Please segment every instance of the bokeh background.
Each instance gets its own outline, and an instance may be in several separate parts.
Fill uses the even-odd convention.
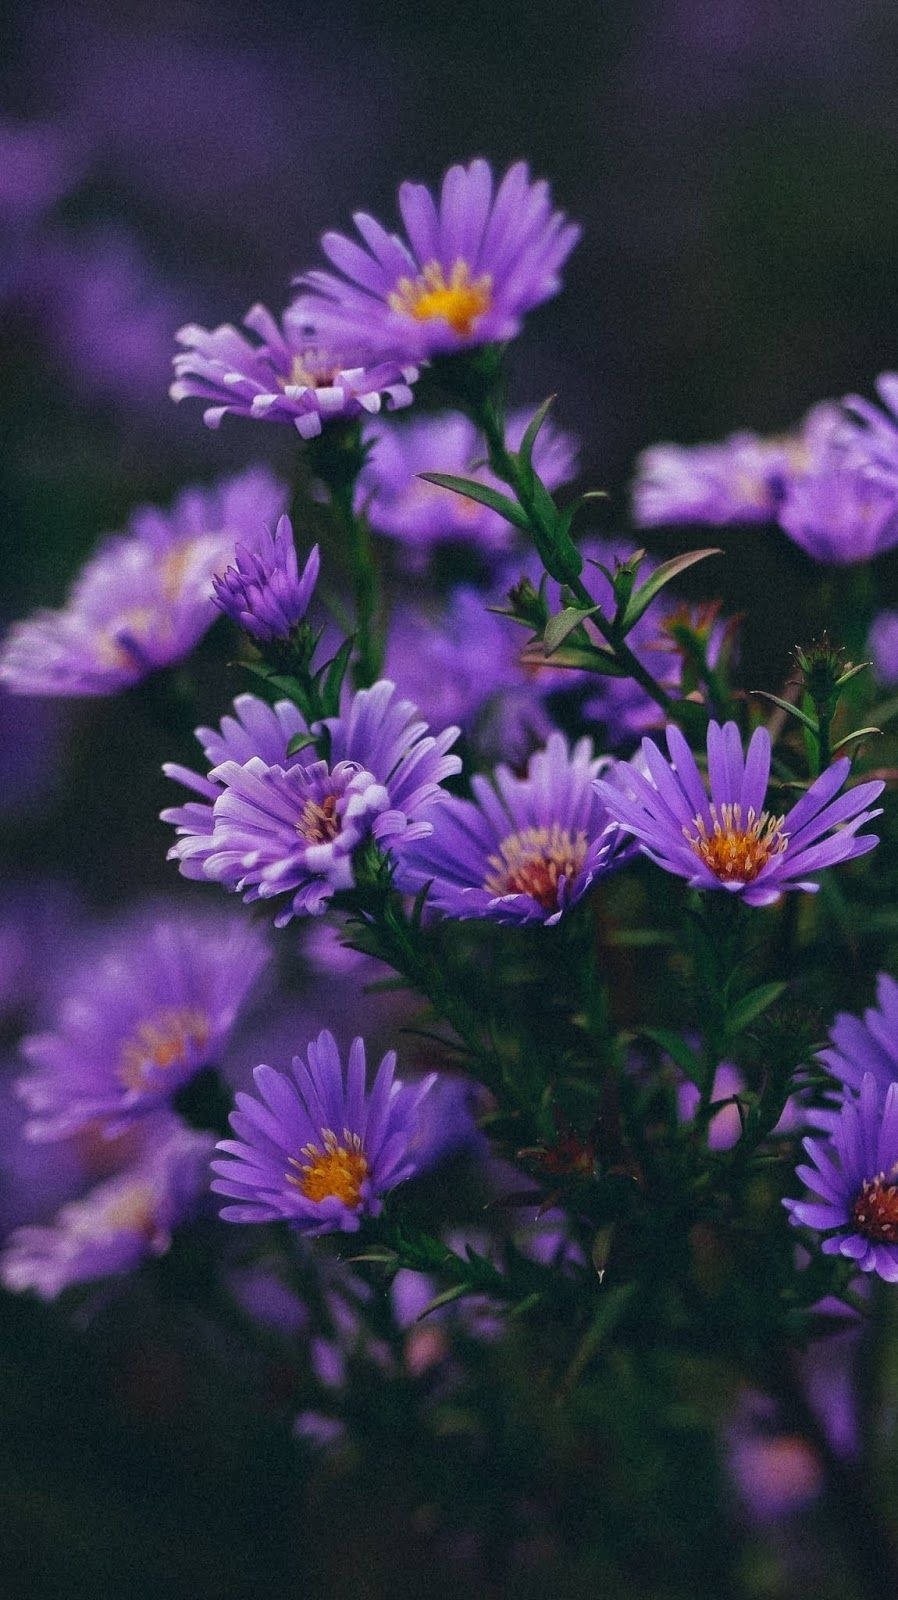
[[[583,484],[610,490],[603,531],[624,527],[633,457],[652,441],[711,439],[738,427],[784,430],[818,398],[864,389],[898,358],[898,14],[889,0],[792,0],[489,1],[237,5],[231,0],[69,5],[10,1],[0,23],[0,433],[1,623],[62,596],[84,553],[134,505],[262,458],[289,472],[291,442],[274,429],[203,430],[197,411],[167,400],[172,334],[185,321],[235,320],[257,298],[279,308],[293,274],[316,261],[318,235],[360,207],[392,219],[396,184],[405,176],[435,181],[450,162],[483,153],[500,168],[525,155],[585,230],[560,299],[535,313],[512,359],[517,392],[526,400],[557,391],[559,420],[582,438]],[[364,1448],[333,1466],[300,1449],[282,1422],[277,1360],[236,1378],[237,1358],[196,1333],[189,1260],[170,1305],[157,1289],[94,1316],[89,1344],[65,1316],[4,1296],[0,1302],[0,1560],[14,1596],[334,1595],[410,1597],[466,1589],[473,1595],[778,1596],[853,1592],[830,1547],[810,1458],[785,1461],[803,1521],[750,1518],[702,1428],[658,1437],[650,1391],[622,1371],[614,1406],[597,1394],[575,1437],[546,1420],[539,1389],[500,1409],[496,1370],[483,1370],[491,1442],[461,1448],[466,1426],[423,1441],[412,1397],[361,1387]],[[69,884],[92,910],[173,885],[158,808],[169,799],[158,764],[188,746],[193,716],[147,686],[122,700],[58,706],[0,699],[1,876],[11,886],[35,875]],[[727,531],[717,583],[729,606],[746,612],[744,671],[775,690],[801,629],[809,565],[779,534]],[[221,710],[221,685],[201,652],[194,679],[205,721]],[[54,957],[33,933],[35,964]],[[669,552],[689,534],[654,539]],[[801,1557],[784,1579],[783,1550]],[[898,592],[888,560],[883,591]]]

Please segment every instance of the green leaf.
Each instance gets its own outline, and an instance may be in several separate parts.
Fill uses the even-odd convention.
[[[838,741],[832,748],[833,754],[843,749],[852,742],[857,741],[869,736],[880,736],[883,731],[879,728],[870,726],[862,728],[848,734]]]
[[[288,742],[285,754],[289,757],[299,753],[303,749],[313,745],[316,743],[315,737],[309,733],[304,733],[300,732],[293,735]]]
[[[764,983],[744,996],[727,1014],[726,1025],[729,1033],[735,1035],[742,1031],[773,1004],[786,991],[787,983],[779,981]]]
[[[819,729],[817,723],[798,707],[792,703],[776,695],[763,691],[749,691],[752,695],[766,699],[776,705],[799,721],[815,738],[819,738]]]
[[[641,1028],[640,1033],[656,1044],[669,1055],[691,1081],[700,1083],[704,1072],[704,1066],[700,1057],[676,1031],[662,1028]]]
[[[532,471],[532,452],[537,437],[557,396],[551,395],[542,403],[534,414],[523,436],[518,452],[518,460],[527,472]]]
[[[644,583],[633,591],[621,621],[621,626],[625,634],[631,630],[663,587],[694,565],[712,556],[724,554],[722,550],[715,547],[684,553],[661,564]]]
[[[601,613],[601,605],[595,605],[588,608],[571,606],[551,617],[545,628],[543,636],[543,644],[546,655],[552,655],[571,633],[587,619]]]
[[[324,674],[324,680],[321,691],[321,696],[325,716],[334,716],[338,714],[340,693],[349,663],[355,639],[351,636],[343,642],[335,657],[317,674],[319,681]]]
[[[416,1317],[416,1322],[420,1322],[434,1311],[463,1297],[471,1291],[470,1286],[463,1284],[456,1284],[443,1291],[432,1299]]]
[[[629,669],[618,661],[612,652],[600,646],[591,647],[566,645],[552,652],[552,665],[609,676],[629,677]],[[529,652],[525,649],[521,658],[524,665],[537,666],[543,664],[547,658],[543,652]]]
[[[529,520],[520,506],[503,494],[478,481],[436,472],[426,472],[419,475],[423,480],[456,493],[486,506],[523,531],[529,531]]]

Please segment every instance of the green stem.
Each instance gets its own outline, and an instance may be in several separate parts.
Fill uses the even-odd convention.
[[[383,641],[379,623],[381,607],[380,583],[369,526],[365,517],[354,513],[352,488],[332,491],[332,510],[347,550],[353,583],[357,638],[357,655],[353,670],[353,681],[356,688],[369,687],[380,675],[383,658]]]

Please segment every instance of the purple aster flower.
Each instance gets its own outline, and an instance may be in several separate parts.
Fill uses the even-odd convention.
[[[237,545],[234,565],[228,567],[222,576],[213,578],[216,604],[258,641],[286,640],[305,615],[318,577],[320,562],[319,546],[313,546],[300,576],[291,520],[285,515],[280,518],[274,534],[267,528],[260,529],[254,540],[255,548]]]
[[[844,419],[840,437],[849,460],[869,474],[898,492],[898,373],[885,372],[876,379],[875,386],[883,408],[857,395],[846,396],[844,403],[848,416]]]
[[[143,1152],[133,1164],[80,1199],[64,1205],[50,1225],[22,1225],[11,1234],[0,1257],[0,1279],[8,1290],[30,1290],[49,1301],[69,1286],[133,1271],[147,1255],[160,1255],[168,1249],[173,1229],[194,1211],[207,1185],[208,1166],[215,1139],[186,1128],[172,1115],[150,1118]]]
[[[766,522],[775,519],[784,493],[794,480],[812,469],[842,421],[838,407],[824,403],[811,410],[796,435],[764,438],[749,432],[739,432],[720,442],[693,446],[660,444],[647,449],[638,457],[633,492],[633,513],[636,524],[642,527],[688,523],[719,525],[743,522]]]
[[[742,1123],[737,1105],[732,1103],[722,1106],[709,1120],[707,1134],[708,1148],[715,1152],[725,1151],[733,1147],[741,1137]],[[731,1062],[721,1062],[716,1070],[711,1095],[712,1106],[718,1102],[731,1101],[745,1089],[744,1079],[738,1068]],[[677,1085],[677,1111],[681,1122],[692,1122],[700,1104],[700,1092],[698,1086],[690,1080],[684,1078]]]
[[[459,734],[453,726],[436,737],[428,735],[411,702],[397,698],[395,684],[383,680],[351,697],[344,715],[324,720],[330,741],[330,758],[286,768],[255,757],[241,765],[231,759],[214,769],[209,778],[224,790],[214,802],[211,837],[200,836],[204,873],[250,902],[286,895],[291,898],[274,919],[282,927],[295,915],[321,915],[333,894],[354,884],[353,852],[368,837],[389,851],[431,833],[430,811],[445,797],[441,781],[460,770],[460,758],[447,753]]]
[[[595,778],[606,763],[593,757],[591,741],[583,738],[570,750],[563,734],[553,733],[544,749],[531,757],[525,778],[518,778],[504,765],[495,770],[495,787],[480,775],[471,780],[475,801],[450,797],[441,809],[430,837],[403,852],[397,882],[412,893],[430,882],[429,903],[440,912],[457,918],[488,917],[511,923],[539,921],[552,925],[584,895],[594,881],[616,864],[620,837],[595,790]]]
[[[381,533],[401,541],[419,566],[432,546],[447,541],[470,543],[489,552],[506,548],[515,536],[511,525],[487,507],[423,480],[420,473],[435,471],[474,478],[496,489],[503,487],[482,462],[487,447],[474,425],[460,413],[447,413],[437,417],[425,416],[386,429],[367,423],[365,433],[372,446],[355,492],[357,509],[365,509],[373,526]],[[534,468],[550,491],[569,481],[576,473],[577,448],[574,439],[547,421],[538,434],[533,453]],[[517,450],[530,419],[530,412],[522,410],[508,418],[509,447]]]
[[[366,1065],[364,1041],[357,1037],[351,1045],[345,1074],[335,1038],[326,1030],[307,1046],[307,1060],[294,1056],[290,1075],[260,1064],[254,1072],[259,1098],[239,1093],[230,1119],[235,1138],[217,1144],[225,1159],[214,1160],[212,1189],[238,1202],[221,1209],[223,1219],[238,1222],[286,1220],[307,1234],[358,1230],[362,1217],[379,1215],[383,1195],[419,1170],[414,1148],[421,1106],[434,1081],[427,1078],[410,1094],[395,1077],[396,1052],[385,1054],[369,1092],[365,1092]]]
[[[845,1011],[838,1014],[830,1030],[830,1044],[818,1054],[818,1059],[845,1090],[857,1094],[866,1075],[871,1075],[883,1094],[898,1078],[898,982],[887,973],[882,972],[877,976],[876,1005],[865,1010],[861,1018]]]
[[[293,425],[304,439],[317,437],[328,420],[349,419],[379,412],[384,401],[391,410],[412,403],[411,385],[419,375],[415,366],[372,356],[370,339],[361,334],[351,346],[345,338],[326,349],[308,334],[308,319],[291,308],[284,315],[282,329],[264,306],[256,305],[247,313],[243,323],[260,338],[256,345],[228,323],[210,331],[194,325],[183,326],[175,337],[186,348],[172,359],[176,378],[169,391],[175,402],[191,396],[214,402],[203,413],[208,427],[217,427],[227,413]]]
[[[147,506],[133,512],[126,534],[109,537],[79,575],[63,610],[44,610],[12,627],[0,654],[0,681],[19,694],[74,696],[112,694],[143,679],[154,670],[184,658],[216,619],[212,577],[232,560],[237,542],[255,543],[263,526],[280,516],[287,492],[265,468],[253,468],[212,488],[188,488],[177,497],[169,513]]]
[[[793,1514],[814,1500],[823,1486],[824,1478],[822,1463],[810,1444],[799,1435],[784,1431],[773,1403],[762,1394],[744,1396],[726,1432],[727,1462],[730,1472],[751,1516],[761,1524],[775,1521]]]
[[[811,1200],[784,1199],[792,1223],[828,1234],[820,1246],[825,1254],[842,1255],[855,1263],[860,1271],[875,1272],[888,1282],[898,1282],[898,1083],[892,1083],[884,1094],[872,1072],[863,1074],[858,1097],[846,1098],[830,1131],[822,1137],[804,1139],[803,1146],[813,1164],[799,1166],[796,1173],[815,1197]]]
[[[197,728],[196,734],[211,768],[215,769],[230,761],[241,765],[256,757],[267,765],[286,768],[312,759],[307,748],[292,757],[287,756],[287,745],[295,735],[307,731],[299,711],[291,701],[280,701],[272,707],[254,695],[244,693],[233,701],[234,716],[224,716],[218,730],[206,727]],[[223,792],[224,784],[175,763],[164,763],[163,770],[166,776],[182,784],[202,799],[162,811],[160,819],[176,826],[178,841],[169,852],[169,859],[178,859],[182,876],[205,881],[204,865],[210,851],[214,801]]]
[[[766,728],[756,728],[744,757],[738,726],[732,721],[722,727],[711,721],[706,744],[710,794],[684,736],[674,724],[666,727],[669,763],[652,740],[644,739],[641,747],[647,776],[633,765],[618,763],[607,780],[598,779],[595,786],[610,816],[639,842],[640,849],[655,863],[701,889],[725,889],[756,906],[774,903],[786,889],[814,892],[820,886],[807,875],[869,852],[879,842],[875,835],[856,836],[862,826],[882,811],[868,809],[885,787],[881,781],[866,782],[835,798],[852,768],[849,759],[836,760],[783,817],[764,810],[771,763],[771,741]]]
[[[869,560],[898,544],[898,479],[893,483],[874,475],[864,466],[853,465],[844,453],[834,448],[817,469],[794,479],[788,487],[777,515],[780,526],[790,538],[816,560],[830,564],[845,565]]]
[[[110,1133],[119,1131],[133,1118],[158,1109],[202,1068],[215,1061],[225,1044],[241,1008],[267,959],[263,935],[242,919],[216,914],[161,913],[152,908],[132,914],[73,974],[58,1009],[56,1026],[24,1039],[21,1050],[35,1071],[19,1080],[18,1089],[31,1114],[25,1135],[38,1141],[62,1138],[97,1118],[108,1119]]]
[[[519,331],[524,314],[560,290],[559,271],[579,237],[580,229],[552,210],[549,189],[544,181],[532,182],[527,164],[519,161],[508,170],[495,192],[491,166],[479,158],[468,167],[454,166],[445,173],[438,205],[426,186],[405,182],[397,195],[408,240],[389,233],[373,218],[360,212],[353,217],[367,250],[337,232],[323,235],[323,249],[340,276],[328,271],[310,271],[298,281],[313,292],[302,295],[294,308],[329,345],[362,339],[405,360],[419,361],[433,355],[511,338]]]
[[[868,638],[868,648],[872,657],[875,675],[881,684],[890,688],[898,685],[898,610],[887,610],[879,613],[871,626]]]

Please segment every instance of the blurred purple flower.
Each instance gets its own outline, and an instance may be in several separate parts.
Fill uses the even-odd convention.
[[[560,212],[552,212],[548,183],[531,181],[528,165],[520,161],[508,169],[495,192],[492,168],[480,158],[467,167],[453,166],[445,174],[438,204],[424,185],[404,182],[397,196],[409,243],[362,212],[353,217],[367,250],[337,232],[325,233],[322,248],[341,276],[317,269],[297,280],[307,290],[296,303],[296,311],[325,343],[335,348],[367,341],[401,360],[420,361],[430,356],[511,338],[519,332],[524,314],[560,290],[560,269],[581,234]]]
[[[403,542],[410,565],[421,567],[433,545],[449,541],[468,543],[488,552],[505,549],[517,537],[512,526],[490,508],[423,480],[420,473],[434,471],[473,478],[495,489],[504,488],[482,462],[487,446],[473,424],[461,414],[448,412],[438,416],[424,416],[387,427],[366,423],[365,438],[373,444],[357,485],[356,508],[365,510],[375,530]],[[550,491],[571,480],[577,469],[577,447],[573,438],[547,421],[539,432],[533,452],[533,465]],[[523,410],[512,413],[508,420],[508,447],[518,449],[531,415]]]
[[[898,1080],[898,982],[889,974],[882,972],[877,976],[876,1005],[865,1010],[862,1017],[844,1012],[838,1014],[830,1030],[830,1044],[816,1057],[844,1090],[854,1094],[859,1093],[865,1075],[870,1074],[883,1094]]]
[[[816,560],[829,564],[846,565],[869,560],[898,544],[898,478],[893,484],[871,475],[865,467],[850,464],[842,452],[835,452],[815,470],[796,478],[788,487],[778,513],[779,524],[790,538]]]
[[[229,323],[209,331],[193,324],[181,328],[175,336],[184,349],[172,359],[176,377],[170,388],[171,399],[199,398],[216,403],[203,410],[205,425],[216,428],[227,413],[293,425],[304,439],[316,438],[327,421],[352,419],[379,412],[384,401],[391,410],[412,403],[411,385],[418,376],[416,367],[372,355],[370,341],[360,336],[351,346],[346,341],[326,348],[309,336],[305,319],[292,308],[284,315],[282,329],[264,306],[252,306],[243,322],[260,340],[255,345]]]
[[[209,1159],[214,1146],[213,1136],[192,1132],[171,1115],[164,1115],[148,1120],[142,1153],[134,1163],[78,1200],[66,1204],[50,1225],[22,1225],[11,1234],[0,1256],[0,1279],[10,1291],[30,1290],[46,1301],[72,1285],[133,1271],[146,1256],[163,1254],[169,1247],[173,1229],[193,1212],[207,1185]]]
[[[258,641],[286,640],[305,615],[318,577],[320,562],[319,546],[313,546],[300,576],[291,520],[285,515],[280,518],[274,533],[268,528],[260,529],[255,536],[253,549],[240,544],[236,547],[234,564],[213,579],[216,605]]]
[[[102,695],[115,693],[187,655],[216,618],[212,577],[232,560],[238,540],[252,543],[266,523],[275,519],[282,511],[287,491],[265,468],[252,468],[209,489],[193,488],[182,491],[168,512],[142,506],[131,515],[126,534],[109,537],[84,567],[63,610],[44,610],[13,626],[0,653],[0,680],[16,693],[38,695]]]
[[[631,764],[617,763],[606,780],[598,779],[595,786],[609,816],[638,841],[641,851],[663,869],[686,879],[693,888],[726,890],[757,906],[774,903],[786,889],[817,890],[820,885],[806,876],[868,852],[878,844],[878,836],[858,833],[863,825],[882,811],[868,809],[885,788],[881,781],[863,783],[835,798],[852,769],[849,759],[838,759],[817,779],[786,815],[777,817],[764,810],[770,771],[771,743],[766,728],[756,728],[745,756],[738,727],[733,721],[722,727],[712,721],[708,729],[707,752],[710,795],[682,733],[673,724],[667,726],[668,762],[653,741],[644,738],[641,748],[647,776]]]
[[[783,1201],[793,1223],[828,1235],[820,1242],[823,1253],[846,1257],[863,1272],[874,1272],[889,1282],[898,1282],[898,1085],[893,1082],[884,1094],[873,1073],[864,1073],[858,1097],[846,1097],[829,1133],[819,1138],[807,1138],[802,1142],[812,1164],[797,1167],[797,1175],[811,1192],[813,1199]]]
[[[295,1056],[289,1076],[261,1064],[254,1073],[259,1099],[240,1093],[230,1120],[236,1138],[218,1143],[224,1158],[213,1161],[213,1190],[239,1203],[222,1207],[223,1219],[238,1222],[286,1220],[307,1234],[358,1230],[362,1215],[379,1215],[382,1195],[418,1171],[414,1149],[419,1109],[433,1082],[427,1079],[410,1094],[394,1078],[395,1052],[384,1056],[369,1093],[365,1088],[366,1065],[364,1041],[357,1037],[350,1048],[346,1073],[334,1037],[325,1030],[307,1046],[307,1061]]]
[[[777,1424],[776,1406],[764,1396],[754,1394],[743,1398],[726,1432],[728,1464],[735,1483],[751,1515],[761,1523],[774,1521],[801,1509],[815,1499],[824,1484],[822,1464],[811,1446],[799,1435],[785,1432]]]
[[[898,610],[884,610],[877,615],[871,626],[868,638],[868,649],[873,659],[874,672],[879,682],[889,688],[898,685]]]
[[[201,1069],[216,1060],[252,987],[266,962],[267,951],[261,932],[239,918],[208,912],[162,912],[150,907],[129,915],[70,977],[54,1028],[25,1038],[21,1049],[35,1071],[19,1080],[18,1089],[31,1114],[25,1135],[39,1141],[62,1138],[97,1118],[107,1119],[110,1133],[118,1131],[133,1118],[158,1109]]]
[[[570,750],[562,733],[552,733],[545,748],[531,757],[525,778],[516,777],[506,766],[497,767],[493,784],[479,774],[472,779],[473,801],[450,796],[441,808],[429,837],[403,851],[396,882],[411,893],[430,883],[429,905],[442,914],[458,918],[487,917],[510,923],[539,921],[551,926],[585,894],[595,880],[616,865],[621,838],[595,791],[595,779],[604,762],[593,757],[591,741],[582,739]]]

